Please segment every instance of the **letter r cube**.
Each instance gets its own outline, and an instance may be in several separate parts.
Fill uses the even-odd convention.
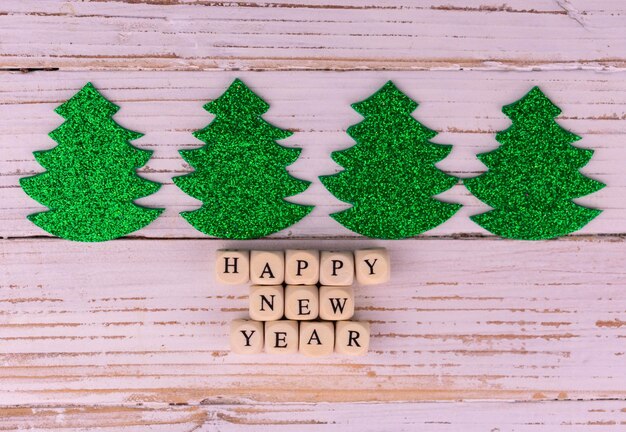
[[[370,339],[370,327],[369,322],[361,321],[339,321],[336,323],[335,334],[335,352],[346,355],[364,355],[368,352]]]

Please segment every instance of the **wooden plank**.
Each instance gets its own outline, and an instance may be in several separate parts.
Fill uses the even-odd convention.
[[[392,254],[392,281],[384,286],[357,287],[357,318],[372,321],[371,354],[361,358],[332,357],[315,359],[298,356],[239,356],[228,352],[228,322],[247,315],[247,286],[220,286],[214,283],[212,258],[219,247],[280,248],[296,247],[335,248],[336,241],[279,241],[231,242],[192,240],[126,240],[97,244],[81,244],[55,240],[0,240],[0,392],[3,404],[87,404],[188,403],[235,398],[284,402],[321,402],[459,400],[532,400],[624,398],[626,390],[624,339],[626,335],[626,300],[624,296],[624,239],[606,238],[583,241],[565,240],[546,242],[444,240],[438,239],[397,242],[343,241],[342,249],[386,245]]]
[[[583,172],[606,183],[605,189],[576,201],[581,204],[604,209],[603,213],[583,229],[580,234],[626,234],[626,176],[622,162],[626,157],[624,122],[626,118],[626,72],[598,73],[589,71],[512,73],[423,71],[419,72],[300,72],[296,76],[289,72],[210,73],[186,72],[43,72],[24,74],[0,73],[0,117],[8,120],[0,124],[0,237],[29,237],[47,234],[26,219],[26,215],[44,209],[19,189],[19,178],[43,171],[31,153],[57,145],[46,135],[63,121],[53,110],[89,80],[93,81],[107,97],[123,107],[114,119],[126,127],[146,134],[135,145],[155,151],[153,157],[141,171],[143,176],[165,184],[158,193],[140,201],[146,205],[166,208],[166,212],[155,222],[135,235],[153,238],[186,238],[203,236],[178,216],[179,211],[197,208],[199,203],[172,185],[171,177],[189,172],[190,168],[178,154],[178,150],[203,145],[190,134],[209,123],[212,117],[201,108],[205,102],[220,95],[235,77],[239,76],[272,105],[266,119],[296,133],[283,144],[303,147],[301,158],[289,168],[294,175],[313,182],[309,190],[292,200],[318,206],[309,216],[276,237],[347,237],[355,235],[339,225],[327,215],[346,207],[323,188],[317,177],[340,169],[330,158],[330,153],[355,143],[344,131],[362,119],[349,105],[365,98],[390,78],[421,104],[414,115],[426,125],[440,132],[434,141],[455,145],[452,154],[437,166],[462,178],[475,176],[485,169],[474,155],[496,147],[495,132],[509,127],[510,121],[501,111],[502,106],[520,98],[532,85],[539,84],[563,111],[558,122],[584,138],[577,145],[594,149],[596,153]],[[489,207],[472,197],[461,184],[439,196],[444,200],[462,203],[465,207],[451,219],[428,234],[435,236],[489,234],[469,220],[468,215],[484,212]]]
[[[4,0],[0,5],[0,112],[0,127],[0,239],[0,268],[0,430],[205,431],[251,428],[423,431],[553,431],[622,430],[626,424],[624,245],[626,232],[624,122],[626,118],[626,30],[622,0],[483,1],[325,0],[240,1],[182,0]],[[246,314],[246,287],[223,287],[213,283],[212,254],[219,247],[279,248],[294,247],[337,248],[337,238],[355,237],[327,216],[344,207],[320,186],[317,176],[338,171],[329,152],[353,144],[343,131],[361,119],[348,105],[369,95],[389,78],[421,104],[415,117],[440,133],[435,141],[454,144],[454,152],[438,166],[465,179],[485,170],[474,155],[497,146],[492,135],[511,124],[499,109],[538,83],[564,111],[558,122],[584,138],[579,144],[597,151],[584,173],[607,183],[606,189],[577,202],[606,210],[577,236],[549,242],[513,242],[494,239],[469,221],[467,216],[487,210],[460,185],[441,197],[465,205],[459,214],[421,239],[401,242],[345,240],[340,247],[388,246],[393,256],[393,281],[383,287],[358,287],[358,316],[373,323],[372,353],[363,358],[242,357],[228,353],[227,323]],[[273,105],[266,118],[297,133],[284,144],[303,147],[303,157],[289,169],[295,175],[315,183],[295,201],[318,205],[312,215],[275,238],[330,238],[326,240],[205,241],[176,214],[199,205],[172,185],[170,178],[190,171],[176,151],[201,144],[189,134],[211,120],[201,105],[219,94],[238,75]],[[156,152],[141,174],[165,184],[159,193],[139,202],[168,208],[164,216],[131,239],[100,244],[78,244],[50,239],[24,216],[42,209],[19,189],[18,178],[41,171],[31,153],[55,145],[46,135],[62,121],[52,110],[89,80],[123,108],[115,118],[125,126],[147,134],[136,144]],[[11,74],[12,70],[61,69],[27,74]]]
[[[335,431],[356,430],[364,432],[387,430],[412,432],[416,430],[427,432],[455,432],[514,431],[519,432],[598,431],[603,432],[622,431],[626,422],[626,403],[622,401],[576,401],[519,403],[497,402],[356,404],[352,403],[318,404],[255,404],[230,400],[197,406],[146,407],[128,406],[56,406],[0,408],[0,430],[13,430],[34,429],[40,432],[87,431],[144,432],[147,427],[156,432],[220,431],[225,432],[264,428],[280,431],[296,430],[301,431]]]
[[[0,6],[0,68],[58,68],[66,70],[136,69],[145,70],[279,70],[326,69],[347,70],[481,69],[588,68],[598,70],[626,67],[626,27],[623,22],[623,6],[618,0],[536,0],[531,5],[522,0],[472,2],[467,0],[431,0],[417,3],[398,0],[292,0],[276,1],[104,0],[88,2],[76,0],[4,0]]]

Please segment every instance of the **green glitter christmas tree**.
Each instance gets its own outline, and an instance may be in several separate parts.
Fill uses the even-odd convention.
[[[120,237],[144,227],[159,216],[163,209],[146,208],[134,204],[133,200],[149,195],[157,191],[161,185],[139,177],[134,171],[148,162],[152,152],[133,147],[129,142],[143,135],[126,129],[116,124],[112,117],[120,108],[108,101],[98,92],[92,84],[88,83],[74,96],[54,110],[67,121],[48,135],[59,144],[50,150],[34,152],[35,160],[48,171],[19,180],[26,194],[51,210],[29,215],[28,219],[49,233],[69,240],[92,242],[104,241]]]
[[[461,205],[439,201],[432,197],[453,187],[458,180],[435,167],[435,163],[445,158],[451,152],[451,146],[436,144],[429,141],[438,134],[424,126],[412,117],[412,113],[419,105],[401,92],[390,80],[379,90],[367,99],[351,106],[364,117],[364,121],[348,128],[347,133],[356,141],[356,145],[345,150],[333,152],[331,158],[345,169],[335,175],[319,177],[323,184],[338,199],[353,204],[352,208],[330,215],[349,230],[373,238],[396,239],[411,237],[433,228],[447,220],[458,211]]]
[[[203,202],[199,209],[180,213],[190,224],[203,233],[220,238],[239,239],[259,238],[284,229],[297,222],[309,213],[313,207],[288,202],[283,199],[303,192],[309,187],[309,182],[293,178],[285,168],[298,159],[301,149],[283,147],[275,142],[293,135],[288,131],[280,129],[266,122],[261,116],[269,109],[269,105],[253,92],[241,81],[236,79],[220,97],[204,106],[205,110],[215,115],[215,119],[205,128],[197,131],[193,135],[207,145],[197,149],[180,151],[181,156],[196,170],[190,174],[174,178],[174,183],[187,194]]]
[[[464,180],[464,184],[473,195],[494,209],[472,217],[475,222],[492,233],[505,238],[532,240],[547,239],[565,235],[581,228],[601,213],[601,210],[588,208],[576,204],[571,200],[597,191],[604,187],[602,183],[584,176],[578,170],[588,163],[593,154],[593,150],[578,148],[570,145],[581,137],[561,128],[554,119],[562,112],[541,91],[538,87],[534,87],[520,100],[503,108],[503,112],[512,120],[512,126],[496,135],[496,140],[502,145],[496,150],[478,155],[479,160],[490,169],[478,177]]]

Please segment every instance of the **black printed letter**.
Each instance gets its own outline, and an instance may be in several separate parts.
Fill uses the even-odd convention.
[[[375,258],[373,263],[368,262],[370,261],[366,259],[367,260],[364,260],[367,265],[368,265],[370,272],[369,274],[372,275],[374,274],[374,265],[376,264],[377,260]]]
[[[286,332],[275,332],[275,343],[274,347],[277,348],[285,348],[287,347],[286,338]],[[283,345],[278,344],[281,342],[285,344]]]
[[[339,260],[332,260],[332,276],[337,276],[337,270],[341,269],[344,265],[343,261]]]
[[[317,341],[317,345],[321,345],[321,342],[318,335],[316,330],[314,328],[313,332],[310,337],[308,342],[306,343],[310,345],[312,340],[314,340],[315,339]]]
[[[298,299],[299,310],[298,314],[301,315],[308,315],[310,314],[309,303],[309,299]]]
[[[274,307],[273,307],[275,295],[273,293],[271,296],[270,294],[271,300],[271,302],[269,301],[265,295],[261,295],[261,306],[260,311],[265,311],[264,307],[264,303],[266,303],[269,308],[273,311],[274,309]]]
[[[269,263],[266,263],[262,272],[259,278],[264,278],[264,276],[267,272],[269,274],[269,278],[274,278],[274,276],[273,274],[270,266]]]
[[[348,346],[353,346],[352,343],[353,341],[357,347],[361,347],[357,340],[360,336],[360,333],[357,331],[353,330],[349,330],[348,341]]]
[[[304,260],[297,260],[297,276],[301,276],[301,271],[307,268],[308,268],[308,262]]]
[[[251,346],[250,344],[250,340],[251,338],[255,332],[255,330],[250,330],[250,334],[248,335],[246,334],[246,330],[241,330],[241,332],[244,336],[246,340],[246,342],[245,346]]]
[[[339,313],[343,313],[345,305],[348,299],[349,298],[329,298],[333,311],[336,314],[339,309]],[[341,300],[343,300],[343,303],[341,303]]]
[[[228,274],[229,272],[229,267],[233,267],[233,272],[231,273],[237,274],[238,272],[238,265],[237,267],[238,261],[238,257],[229,257],[225,257],[224,260],[225,267],[224,269],[224,273]],[[235,262],[229,264],[229,259],[231,259]]]

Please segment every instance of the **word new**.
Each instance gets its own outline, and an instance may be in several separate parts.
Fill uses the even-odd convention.
[[[256,354],[262,352],[277,354],[301,353],[310,356],[322,356],[336,352],[341,354],[360,355],[366,354],[369,347],[370,327],[368,322],[352,320],[355,310],[354,291],[352,285],[355,279],[361,285],[383,283],[389,280],[390,266],[388,254],[385,249],[368,249],[355,251],[328,251],[302,250],[272,251],[218,251],[215,270],[218,281],[229,284],[240,284],[252,281],[249,293],[249,319],[234,320],[231,324],[230,340],[232,350],[239,354]]]

